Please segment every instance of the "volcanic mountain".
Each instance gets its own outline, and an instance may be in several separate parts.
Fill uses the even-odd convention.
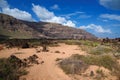
[[[82,39],[86,38],[87,39],[91,39],[96,38],[93,34],[89,33],[84,30],[71,27],[67,26],[64,26],[60,24],[55,23],[43,22],[31,22],[20,20],[17,19],[11,16],[4,14],[0,13],[0,38],[11,38],[26,39],[35,38],[39,39],[41,38],[56,39]]]

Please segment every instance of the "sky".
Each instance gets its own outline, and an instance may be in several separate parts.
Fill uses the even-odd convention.
[[[73,27],[80,29],[83,29],[93,34],[98,37],[103,38],[107,37],[112,38],[120,37],[120,0],[0,0],[0,13],[2,13],[10,15],[18,19],[24,20],[27,21],[33,21],[37,22],[41,21],[48,22],[58,23],[66,26]]]

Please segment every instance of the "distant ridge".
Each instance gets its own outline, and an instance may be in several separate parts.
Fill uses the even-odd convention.
[[[90,39],[94,39],[96,38],[93,34],[89,33],[84,30],[74,28],[66,26],[64,26],[60,24],[55,23],[43,22],[29,22],[27,21],[19,20],[11,16],[4,14],[0,13],[0,38],[16,38],[23,39],[36,38],[40,39],[41,38],[56,39],[85,39],[83,38]]]

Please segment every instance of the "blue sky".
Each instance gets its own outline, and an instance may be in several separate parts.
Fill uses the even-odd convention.
[[[107,37],[111,38],[120,37],[120,4],[119,6],[120,0],[75,0],[77,1],[73,0],[0,0],[0,13],[8,14],[9,15],[13,16],[18,19],[29,21],[37,21],[35,22],[41,21],[57,23],[64,24],[62,25],[83,29],[97,36],[98,37]]]

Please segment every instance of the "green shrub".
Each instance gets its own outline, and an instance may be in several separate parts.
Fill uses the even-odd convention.
[[[89,49],[89,53],[95,55],[99,55],[112,52],[113,51],[110,47],[102,46],[98,46],[94,48],[93,47],[90,51]]]

